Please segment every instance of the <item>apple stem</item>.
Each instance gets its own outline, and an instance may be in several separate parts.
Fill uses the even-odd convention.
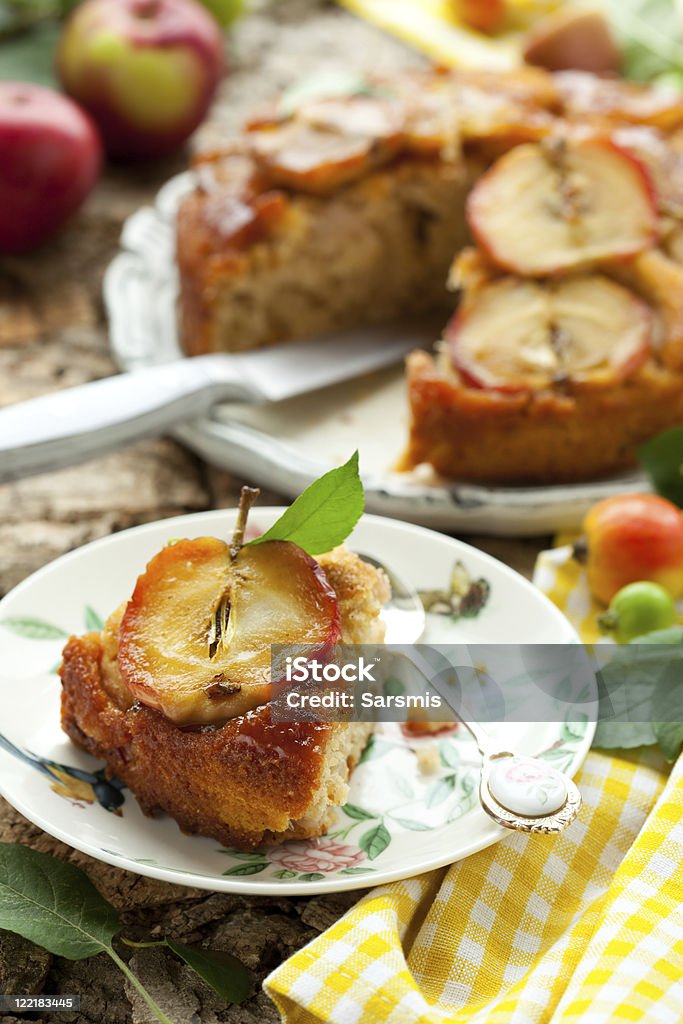
[[[586,536],[582,536],[577,539],[573,546],[572,553],[574,559],[581,565],[586,565],[588,560],[588,542]]]
[[[260,489],[246,486],[243,486],[241,490],[236,524],[234,530],[230,547],[230,558],[234,561],[244,543],[244,535],[250,510],[260,494]]]

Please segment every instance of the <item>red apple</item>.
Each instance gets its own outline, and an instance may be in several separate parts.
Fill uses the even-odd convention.
[[[683,594],[683,519],[680,509],[660,496],[643,494],[622,494],[602,500],[589,511],[583,525],[587,553],[586,570],[591,593],[607,605],[621,588],[632,582],[647,581],[658,583],[676,599]]]
[[[99,125],[109,154],[116,158],[141,159],[164,155],[177,149],[202,121],[213,99],[223,71],[223,38],[216,20],[195,0],[87,0],[76,8],[66,23],[58,48],[57,66],[64,89],[90,112]]]
[[[51,236],[83,202],[97,180],[101,165],[101,145],[95,129],[87,116],[70,100],[49,89],[24,83],[0,82],[0,252],[20,252],[34,248]]]

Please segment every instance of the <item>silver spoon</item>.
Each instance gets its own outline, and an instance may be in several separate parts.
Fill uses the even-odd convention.
[[[479,797],[483,808],[499,825],[512,830],[535,834],[558,834],[574,821],[581,806],[581,795],[575,783],[566,775],[546,763],[543,759],[499,749],[496,742],[480,724],[466,720],[452,707],[446,693],[442,693],[454,717],[462,723],[472,736],[482,757]],[[392,598],[386,607],[387,644],[414,644],[424,630],[425,616],[420,599],[413,587],[398,578],[379,562],[367,556],[361,557],[386,572],[392,587]],[[430,664],[414,649],[410,656],[403,653],[440,692]],[[416,630],[419,619],[416,602],[422,609],[420,632],[411,636],[410,629]],[[400,640],[389,639],[390,627],[402,636]]]
[[[491,736],[477,723],[469,722],[454,713],[474,739],[482,758],[479,794],[482,807],[500,825],[509,829],[535,834],[558,834],[574,821],[581,806],[581,795],[573,780],[537,757],[518,755],[498,748]]]
[[[382,562],[371,556],[364,553],[358,553],[362,560],[384,572],[391,586],[391,596],[379,615],[385,626],[385,644],[412,644],[417,642],[424,632],[426,621],[425,609],[416,590]]]

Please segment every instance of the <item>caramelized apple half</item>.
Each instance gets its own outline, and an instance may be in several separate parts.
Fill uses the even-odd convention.
[[[633,155],[604,140],[565,140],[519,146],[504,156],[480,179],[468,198],[467,215],[470,229],[484,251],[499,266],[514,273],[533,276],[553,275],[608,260],[620,259],[637,254],[655,242],[658,229],[656,202],[647,172]]]
[[[607,386],[618,384],[642,365],[650,352],[653,318],[650,308],[631,292],[601,275],[567,279],[558,283],[542,283],[507,277],[486,285],[478,292],[472,305],[456,315],[445,333],[453,364],[464,381],[471,386],[510,392],[536,391],[570,383],[580,386]]]
[[[267,702],[270,696],[271,644],[310,644],[325,648],[340,640],[341,624],[337,598],[319,564],[295,544],[281,540],[243,547],[232,559],[229,544],[208,537],[181,541],[163,549],[152,559],[138,581],[121,623],[118,659],[123,680],[137,700],[159,711],[180,726],[218,724]]]

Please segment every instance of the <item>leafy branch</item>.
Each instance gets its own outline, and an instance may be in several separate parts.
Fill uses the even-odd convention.
[[[18,844],[0,844],[0,928],[19,934],[56,955],[78,961],[104,952],[113,960],[139,994],[160,1024],[173,1024],[115,949],[112,941],[121,932],[122,924],[118,911],[104,899],[84,872],[72,865]],[[165,946],[181,959],[229,1003],[240,1003],[249,997],[253,989],[252,975],[238,959],[229,954],[181,944],[171,939],[148,942],[137,942],[121,937],[121,941],[130,947]]]

